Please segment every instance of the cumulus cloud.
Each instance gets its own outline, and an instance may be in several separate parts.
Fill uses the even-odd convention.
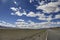
[[[44,5],[45,3],[45,1],[40,1],[42,2],[39,1],[37,2],[41,5]]]
[[[13,7],[9,8],[13,11],[11,14],[11,15],[15,15],[19,16],[26,15],[26,11],[24,9],[22,14],[19,10],[21,9],[21,7],[17,8]]]
[[[38,11],[40,9],[43,10],[44,13],[36,12],[36,13],[32,11],[30,11],[29,13],[26,13],[26,11],[25,10],[23,10],[25,12],[21,13],[19,10],[21,9],[21,7],[18,8],[12,7],[10,9],[13,11],[13,13],[11,13],[11,15],[17,15],[17,16],[21,16],[24,15],[28,17],[37,17],[36,19],[38,19],[38,20],[47,20],[48,22],[40,22],[40,23],[36,23],[30,20],[29,21],[25,22],[25,20],[22,19],[18,19],[16,20],[15,24],[17,28],[40,29],[40,28],[51,28],[51,27],[60,27],[60,22],[49,22],[54,19],[54,18],[52,18],[52,15],[46,16],[44,13],[52,13],[52,12],[57,12],[60,11],[60,7],[57,6],[60,5],[59,2],[51,2],[47,4],[44,4],[44,1],[41,2],[41,3],[39,3],[40,4],[40,6],[37,6]],[[60,18],[60,15],[57,15],[55,16],[55,19]],[[30,3],[33,2],[30,0]],[[16,2],[14,2],[16,4]],[[37,16],[38,16],[38,17]]]
[[[13,7],[9,8],[13,11],[18,11],[18,8]]]
[[[36,19],[42,20],[46,20],[46,16],[43,14],[38,14],[40,13],[37,14],[38,18]]]
[[[48,25],[46,25],[46,28],[49,28],[60,27],[60,22],[52,22],[48,23]]]
[[[0,26],[5,27],[16,27],[16,26],[10,23],[8,23],[4,21],[0,21]]]
[[[50,16],[41,15],[41,17],[40,15],[38,19],[40,20],[44,20],[51,21],[53,19],[51,14]]]
[[[8,23],[4,21],[0,21],[0,26],[6,27],[10,27],[23,29],[36,29],[47,28],[60,27],[60,22],[46,22],[36,23],[30,20],[26,22],[25,21],[21,19],[17,19],[17,20],[14,25],[10,23]]]
[[[16,21],[15,23],[17,28],[21,28],[24,29],[22,28],[27,29],[25,28],[30,29],[36,29],[47,28],[60,27],[60,22],[46,22],[36,23],[30,20],[27,22],[25,22],[25,21],[21,19],[16,19],[21,21]]]
[[[28,17],[37,17],[38,15],[38,18],[36,19],[41,20],[52,20],[51,16],[48,16],[46,19],[46,15],[45,17],[44,13],[36,12],[36,13],[32,11],[31,11],[28,13],[27,14],[25,10],[24,9],[22,14],[19,10],[21,9],[21,7],[15,8],[17,7],[12,7],[10,8],[13,12],[12,11],[11,15],[15,15],[19,16],[26,15]],[[46,7],[42,4],[44,4],[44,1],[42,1],[40,5]],[[48,4],[51,5],[53,3]],[[57,10],[59,10],[58,7]],[[52,7],[51,9],[53,10]],[[54,7],[55,7],[55,6],[54,5]],[[45,9],[44,8],[44,10],[45,10]],[[50,12],[50,9],[49,10]]]
[[[60,1],[56,2],[51,2],[47,4],[38,6],[37,7],[36,9],[39,10],[39,9],[43,10],[44,13],[47,13],[58,12],[60,11],[60,7],[57,6],[60,5]]]
[[[16,15],[20,16],[24,15],[19,11],[15,12]]]
[[[48,16],[48,17],[43,14],[45,13],[36,12],[36,13],[31,11],[27,14],[25,11],[22,13],[18,10],[16,9],[18,8],[11,8],[14,12],[15,10],[15,13],[11,13],[11,15],[16,15],[20,16],[25,15],[28,17],[34,17],[38,16],[38,18],[36,19],[41,20],[52,20],[51,16]],[[47,18],[46,19],[46,17],[47,17]]]
[[[24,21],[25,20],[20,19],[16,19],[18,20],[15,22],[17,28],[25,28],[26,27],[27,29],[28,25],[29,24]]]
[[[35,13],[31,11],[32,12],[30,12],[26,15],[29,17],[36,17],[36,14]]]
[[[57,14],[55,17],[55,19],[60,19],[60,14]]]
[[[22,19],[18,19],[15,21],[25,21]]]
[[[43,14],[45,13],[35,12],[37,13],[31,12],[30,12],[26,15],[29,17],[34,17],[38,16],[38,18],[36,19],[41,20],[45,20],[49,21],[53,19],[52,16],[53,15],[47,16]]]

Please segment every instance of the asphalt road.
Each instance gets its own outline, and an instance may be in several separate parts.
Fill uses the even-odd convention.
[[[47,40],[60,40],[60,30],[49,30],[51,29],[47,30],[48,33]]]

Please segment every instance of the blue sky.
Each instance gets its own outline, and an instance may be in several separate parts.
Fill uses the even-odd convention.
[[[60,22],[60,4],[59,3],[60,1],[59,0],[57,1],[57,0],[54,0],[52,3],[51,1],[39,1],[39,0],[34,0],[32,1],[32,0],[0,0],[0,21],[3,21],[7,23],[14,24],[17,25],[18,23],[16,24],[16,22],[20,22],[19,24],[21,24],[21,22],[20,21],[22,21],[29,24],[30,21],[30,24],[31,24],[31,22],[36,24],[36,23],[40,25],[39,23],[44,23],[44,22],[48,22],[49,21],[49,22],[57,22],[57,23]],[[24,20],[24,21],[23,20]]]

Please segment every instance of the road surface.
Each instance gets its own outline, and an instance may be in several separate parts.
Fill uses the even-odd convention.
[[[60,30],[56,30],[48,29],[47,31],[48,33],[47,40],[60,40]]]

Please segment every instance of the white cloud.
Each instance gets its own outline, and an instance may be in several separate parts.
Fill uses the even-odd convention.
[[[25,10],[24,9],[22,14],[19,10],[21,9],[21,7],[17,8],[13,7],[9,8],[13,11],[11,14],[11,15],[15,15],[19,16],[26,15],[27,14]]]
[[[45,13],[35,12],[37,13],[32,12],[32,11],[27,14],[25,11],[22,13],[19,11],[14,12],[16,13],[11,13],[11,15],[16,15],[20,16],[25,15],[28,17],[34,17],[38,16],[38,18],[36,19],[43,20],[52,20],[51,16],[47,16],[49,17],[47,19],[45,15],[43,14]]]
[[[53,15],[47,16],[46,16],[42,14],[41,17],[40,15],[38,19],[40,20],[44,20],[51,21],[53,19],[52,16]]]
[[[14,4],[18,5],[17,4],[17,2],[14,0]]]
[[[11,15],[15,15],[19,16],[26,15],[28,17],[34,17],[38,16],[38,18],[36,19],[41,20],[46,20],[48,21],[52,20],[51,16],[48,16],[46,19],[46,15],[45,17],[44,13],[36,12],[36,13],[31,11],[27,14],[25,10],[22,10],[25,12],[21,13],[18,8],[16,8],[12,7],[11,9],[16,13],[11,13]]]
[[[25,15],[26,15],[26,12],[21,13],[20,11],[16,11],[15,14],[16,15],[20,16]]]
[[[52,15],[47,16],[45,15],[44,14],[44,13],[37,12],[33,14],[34,15],[30,17],[34,17],[38,16],[38,18],[36,19],[41,20],[45,20],[49,21],[53,19],[52,16]]]
[[[43,14],[45,13],[36,12],[36,13],[32,11],[31,11],[27,14],[25,10],[22,10],[25,12],[21,13],[19,10],[21,9],[21,7],[17,8],[13,7],[11,7],[11,10],[15,13],[11,13],[11,15],[15,15],[19,16],[26,15],[28,17],[34,17],[38,16],[38,18],[36,19],[41,20],[45,20],[49,21],[52,20],[51,16],[49,16],[46,18],[47,17]],[[40,3],[44,4],[44,1],[43,1]],[[51,5],[53,3],[48,4]],[[57,10],[59,10],[58,7]],[[52,7],[51,9],[53,10]],[[42,6],[44,6],[43,4]],[[55,7],[55,6],[54,5],[54,7]],[[45,9],[44,8],[44,10],[45,10]],[[50,11],[50,10],[49,9],[49,11]]]
[[[21,19],[19,19],[15,20],[19,22],[20,21],[25,21]]]
[[[19,16],[20,16],[24,15],[19,11],[16,11],[15,14]]]
[[[42,2],[39,1],[37,2],[41,5],[44,5],[45,3],[45,1],[40,1]]]
[[[24,9],[22,14],[24,15],[27,15],[26,11]]]
[[[57,12],[60,11],[60,7],[57,6],[60,5],[60,2],[50,2],[50,3],[43,5],[37,6],[36,10],[37,8],[39,11],[39,9],[43,10],[44,14],[45,13]]]
[[[46,22],[36,23],[30,20],[27,22],[25,22],[25,21],[21,19],[17,19],[17,20],[14,25],[10,23],[8,23],[4,21],[0,21],[0,26],[6,27],[10,27],[23,29],[36,29],[47,28],[60,27],[60,22]]]
[[[11,15],[16,15],[13,13],[11,13]]]
[[[27,14],[25,10],[22,10],[25,12],[21,13],[19,10],[22,8],[20,6],[19,8],[11,7],[11,8],[14,13],[11,13],[11,15],[15,15],[19,16],[26,15],[28,17],[34,17],[38,16],[38,18],[36,19],[41,20],[47,20],[49,22],[36,23],[30,20],[27,22],[25,22],[25,21],[21,19],[17,19],[17,21],[15,23],[16,27],[19,28],[23,28],[36,29],[44,28],[57,27],[59,25],[55,24],[54,25],[54,21],[53,23],[49,21],[53,19],[52,16],[53,15],[46,16],[43,14],[46,13],[56,12],[60,11],[60,8],[57,6],[60,5],[59,2],[51,2],[47,4],[46,3],[45,5],[43,0],[40,4],[41,5],[36,8],[38,9],[42,9],[44,13],[43,13],[37,12],[36,13],[31,11]],[[56,18],[60,18],[57,14],[55,17]]]
[[[21,9],[21,7],[17,8],[13,7],[9,8],[15,13],[11,13],[11,15],[15,15],[19,16],[26,15],[28,17],[34,17],[38,16],[38,18],[36,19],[41,20],[45,20],[49,21],[52,20],[51,16],[47,16],[49,17],[47,19],[46,16],[43,14],[45,13],[36,12],[36,13],[32,11],[31,11],[27,14],[25,10],[22,10],[25,12],[21,13],[19,10]],[[44,4],[44,1],[40,2],[43,4]]]
[[[52,20],[52,15],[48,16],[45,16],[44,13],[36,12],[38,13],[30,12],[26,15],[29,17],[34,17],[38,16],[38,18],[36,19],[41,20],[45,20],[49,21]],[[47,17],[47,18],[46,19],[46,17]]]
[[[13,7],[9,8],[13,11],[18,11],[18,8]]]
[[[60,22],[50,22],[50,24],[46,25],[47,27],[45,28],[49,28],[60,27]]]
[[[28,22],[27,24],[24,20],[20,19],[16,19],[18,20],[15,22],[17,28],[23,28],[28,27]]]
[[[37,13],[39,14],[35,14],[39,17],[36,19],[42,20],[46,20],[46,16],[43,14]]]
[[[16,26],[10,23],[8,23],[4,21],[0,21],[0,26],[5,27],[16,27]]]
[[[21,21],[16,21],[15,23],[17,28],[21,28],[24,29],[22,28],[27,29],[25,28],[32,29],[36,29],[47,28],[60,27],[60,22],[46,22],[36,23],[30,20],[27,22],[23,21],[25,20],[22,21],[22,19],[17,19]]]
[[[30,12],[26,15],[29,17],[36,17],[36,14],[35,13],[31,11],[32,12]]]
[[[57,14],[54,19],[60,19],[60,14]]]

